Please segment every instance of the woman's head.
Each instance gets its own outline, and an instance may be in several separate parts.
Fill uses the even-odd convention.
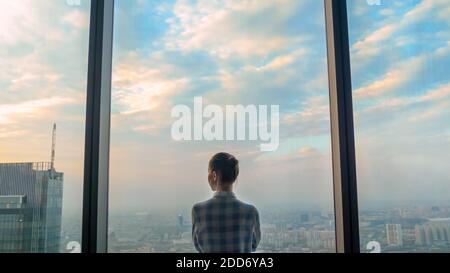
[[[208,180],[212,189],[216,191],[218,187],[229,187],[235,183],[239,174],[239,161],[231,154],[222,152],[215,155],[210,159],[208,169]]]

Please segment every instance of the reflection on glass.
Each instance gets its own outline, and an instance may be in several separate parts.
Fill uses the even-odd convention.
[[[392,0],[380,1],[380,5],[369,5],[367,1],[349,0],[348,6],[355,119],[358,182],[359,192],[361,249],[368,252],[375,251],[378,244],[380,252],[450,252],[450,170],[448,166],[450,151],[450,78],[448,72],[450,61],[450,2],[437,0]]]
[[[89,1],[83,1],[78,5],[68,3],[71,1],[36,1],[28,0],[14,1],[0,0],[0,7],[2,11],[0,29],[0,114],[0,252],[36,253],[70,252],[65,245],[69,242],[79,242],[81,238],[81,216],[85,111],[87,55],[89,15]]]
[[[258,252],[335,252],[335,242],[330,139],[330,128],[324,15],[323,1],[277,1],[131,1],[117,0],[115,10],[115,36],[114,47],[110,192],[109,251],[114,252],[195,252],[191,237],[191,206],[212,196],[207,181],[208,161],[215,153],[224,151],[234,154],[240,161],[240,174],[237,183],[237,194],[242,200],[252,203],[260,210],[262,238]],[[268,106],[279,105],[279,145],[275,151],[267,152],[261,151],[261,137],[248,138],[256,121],[245,117],[246,138],[226,138],[226,132],[218,133],[212,142],[201,136],[208,120],[207,114],[196,124],[196,103],[202,99],[204,114],[209,105],[225,112],[227,106]],[[172,138],[172,127],[177,118],[172,117],[172,109],[178,105],[185,105],[192,117],[191,141]]]

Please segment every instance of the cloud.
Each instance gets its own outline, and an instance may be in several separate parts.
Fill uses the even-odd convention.
[[[420,97],[420,100],[423,101],[433,101],[445,99],[449,99],[450,95],[450,83],[446,84],[441,85],[436,88],[429,91],[424,95]]]
[[[422,53],[406,59],[399,63],[395,63],[382,77],[364,86],[357,88],[354,92],[354,99],[356,100],[371,99],[378,98],[385,95],[389,95],[389,93],[395,92],[407,86],[408,83],[413,83],[422,72],[428,69],[427,63],[438,63],[442,58],[447,56],[450,52],[450,44],[446,44],[445,46],[437,48],[435,51]]]
[[[39,114],[44,110],[50,107],[65,105],[73,103],[73,100],[69,98],[54,97],[52,98],[48,98],[30,101],[27,101],[15,104],[6,104],[0,105],[0,124],[4,125],[9,124],[13,122],[23,116],[34,119],[39,118]]]
[[[448,19],[443,14],[443,10],[448,10],[448,2],[445,0],[429,0],[420,2],[400,16],[394,12],[386,12],[386,9],[382,10],[381,15],[382,21],[378,22],[375,21],[376,29],[374,30],[365,31],[364,36],[358,38],[355,43],[351,46],[352,56],[354,67],[360,69],[363,65],[377,56],[381,55],[391,50],[393,44],[396,44],[395,40],[402,31],[406,30],[413,25],[425,21],[440,20],[444,21]],[[363,16],[366,18],[372,18],[369,16],[374,15],[372,11],[365,9],[366,14]],[[350,19],[350,25],[352,28],[352,23]],[[397,44],[400,46],[403,44],[399,43]]]
[[[415,75],[421,70],[428,56],[418,56],[399,64],[397,66],[390,70],[378,80],[375,81],[365,86],[359,88],[354,91],[354,98],[357,100],[361,99],[374,98],[378,97],[386,93],[391,92],[397,89],[407,82],[414,80]]]
[[[35,34],[30,30],[40,24],[35,12],[35,9],[39,9],[39,6],[36,1],[28,0],[22,1],[0,1],[0,9],[4,11],[0,19],[0,44],[8,46],[15,45],[20,42],[32,42]]]
[[[174,6],[174,18],[168,19],[170,28],[166,43],[167,48],[176,48],[183,51],[203,50],[214,56],[221,58],[237,57],[246,58],[257,56],[264,56],[272,52],[288,48],[292,41],[299,38],[294,38],[284,35],[284,27],[287,19],[294,13],[300,2],[291,0],[270,1],[266,0],[222,1],[193,1],[178,0]],[[270,16],[270,20],[266,20],[265,16]]]
[[[113,128],[119,128],[124,126],[129,129],[130,124],[133,131],[141,133],[158,133],[162,129],[170,126],[171,122],[170,110],[174,105],[174,97],[183,93],[186,89],[189,83],[190,79],[182,76],[178,77],[175,74],[177,68],[168,63],[164,62],[165,59],[160,59],[157,53],[149,58],[141,58],[134,53],[130,53],[127,57],[120,61],[115,63],[113,73],[113,82],[112,86],[113,90]]]
[[[13,128],[10,127],[10,126],[7,128],[1,128],[0,131],[0,139],[5,138],[5,139],[16,138],[26,136],[28,132],[25,130],[16,130]],[[0,119],[0,123],[1,125],[1,121]]]
[[[169,101],[171,97],[182,92],[188,82],[188,78],[183,78],[175,79],[171,78],[171,69],[168,64],[160,63],[154,63],[136,60],[138,58],[134,58],[122,63],[117,63],[114,68],[113,81],[114,95],[114,99],[118,107],[119,112],[123,114],[131,114],[139,112],[152,111],[161,111],[160,107],[163,103],[162,100]]]
[[[313,147],[302,147],[294,151],[286,154],[277,155],[265,154],[261,154],[256,157],[254,161],[258,163],[277,164],[295,164],[294,161],[301,160],[310,159],[318,157],[324,156],[320,151]]]
[[[306,58],[308,53],[308,49],[300,48],[291,53],[283,55],[278,56],[276,57],[268,63],[256,68],[257,71],[277,71],[286,67],[286,66],[294,64],[297,61],[302,58]]]
[[[79,10],[74,10],[65,15],[62,20],[67,23],[75,29],[86,29],[89,25],[89,21],[88,14]]]
[[[364,57],[366,58],[380,53],[383,47],[375,46],[379,43],[390,38],[398,29],[398,25],[386,25],[371,33],[366,37],[364,39],[357,42],[351,47],[354,52],[354,58],[359,60]]]
[[[428,119],[439,116],[446,115],[446,110],[445,108],[450,98],[450,83],[446,83],[423,92],[422,94],[414,96],[409,96],[395,97],[382,99],[370,106],[365,107],[361,110],[356,112],[356,119],[361,123],[373,124],[380,125],[384,123],[389,123],[394,121],[407,119],[409,123],[419,121],[424,122]]]
[[[429,107],[423,111],[412,116],[409,119],[410,122],[421,124],[428,122],[439,117],[445,117],[449,116],[450,102],[450,101],[447,97],[447,100],[439,101],[433,103],[431,107]]]
[[[325,96],[314,96],[301,103],[300,111],[292,113],[288,113],[282,117],[281,124],[281,132],[283,137],[304,136],[311,136],[330,135],[330,116],[329,99]]]

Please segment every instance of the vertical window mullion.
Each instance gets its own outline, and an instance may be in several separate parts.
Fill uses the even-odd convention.
[[[353,116],[352,93],[351,74],[346,1],[344,0],[325,0],[325,9],[327,32],[328,65],[330,96],[333,166],[334,191],[336,223],[336,242],[337,252],[344,253],[356,253],[360,252],[357,189]]]
[[[85,159],[83,205],[82,252],[86,253],[107,252],[108,186],[110,132],[112,53],[113,31],[114,0],[91,0],[91,7],[89,49],[88,72],[87,101],[86,124]]]

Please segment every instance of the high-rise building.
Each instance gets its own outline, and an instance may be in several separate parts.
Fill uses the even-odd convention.
[[[60,247],[63,186],[63,174],[55,171],[52,163],[6,163],[0,165],[0,252],[43,253],[54,253],[59,252]]]
[[[416,225],[415,228],[415,244],[419,246],[423,246],[427,245],[426,235],[424,226],[422,225]]]
[[[309,215],[307,213],[303,213],[300,215],[300,219],[301,223],[305,223],[309,221]]]
[[[400,224],[387,224],[386,227],[387,244],[390,246],[403,246],[403,239],[402,228]]]
[[[182,215],[180,213],[177,217],[177,227],[181,229],[182,228],[184,227],[184,219]]]
[[[421,246],[444,245],[448,245],[450,242],[450,218],[432,218],[427,222],[422,225],[416,225],[416,244]]]

